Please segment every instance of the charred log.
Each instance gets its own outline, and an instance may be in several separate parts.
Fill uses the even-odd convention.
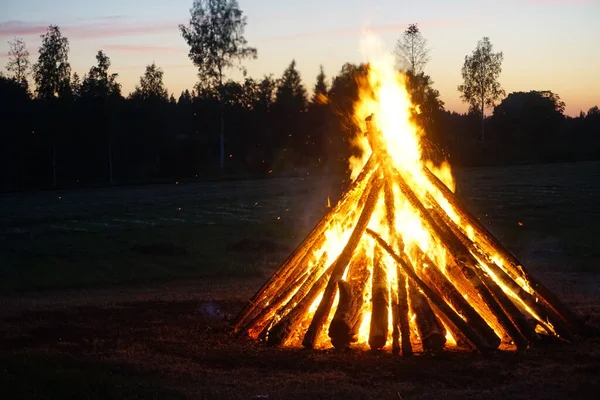
[[[506,271],[514,280],[521,278],[528,282],[539,297],[554,314],[565,322],[569,328],[582,334],[588,330],[584,322],[562,303],[558,297],[546,287],[539,280],[523,267],[519,260],[501,244],[499,240],[475,217],[464,208],[460,204],[454,193],[427,168],[423,168],[424,172],[429,180],[442,194],[459,215],[461,219],[474,228],[477,237],[484,245],[497,251],[502,258],[507,261]]]
[[[426,265],[422,270],[422,276],[439,295],[448,301],[448,302],[458,313],[462,315],[470,326],[488,343],[491,348],[497,348],[500,344],[501,340],[494,331],[456,288],[431,260],[423,255],[423,259]]]
[[[298,304],[293,307],[291,311],[278,322],[274,326],[269,332],[267,338],[267,343],[273,345],[281,345],[286,343],[290,338],[296,328],[301,325],[303,321],[306,317],[312,304],[313,304],[325,287],[330,277],[333,270],[334,262],[322,275]]]
[[[322,274],[321,272],[325,267],[328,255],[325,251],[316,267],[312,270],[307,278],[284,306],[280,306],[275,315],[281,318],[287,315],[307,294]],[[266,337],[271,324],[267,324],[259,336],[263,338]],[[270,318],[274,321],[275,316]]]
[[[380,248],[375,247],[374,262],[372,285],[372,310],[368,343],[373,350],[381,349],[385,346],[387,339],[389,319],[388,311],[389,303],[389,290],[387,280],[386,267],[383,260],[383,254]]]
[[[442,324],[435,315],[424,295],[413,285],[409,285],[409,292],[410,302],[412,310],[415,315],[415,321],[419,335],[424,351],[433,352],[439,352],[444,348],[446,341],[446,331]]]
[[[279,283],[287,281],[286,280],[294,269],[299,268],[299,261],[308,254],[311,254],[316,241],[322,238],[324,233],[337,215],[345,215],[355,205],[356,199],[377,168],[377,160],[374,153],[367,162],[359,175],[342,195],[337,205],[330,210],[317,224],[311,232],[291,254],[281,266],[261,288],[257,292],[249,301],[236,318],[233,327],[233,333],[238,332],[241,326],[243,326],[255,311],[262,308],[268,301],[268,293],[273,292]]]
[[[302,345],[307,348],[313,348],[316,340],[324,328],[325,323],[331,311],[337,289],[337,282],[342,276],[369,222],[375,208],[381,190],[382,182],[376,171],[370,181],[363,195],[367,197],[365,205],[353,231],[347,243],[336,261],[330,278],[324,291],[322,300],[321,300],[303,340]]]
[[[338,281],[339,293],[339,302],[335,313],[329,327],[329,336],[334,347],[339,348],[347,348],[351,343],[356,342],[357,338],[358,330],[362,316],[362,312],[364,301],[364,294],[369,275],[369,271],[367,267],[368,260],[365,252],[361,252],[351,264],[349,268],[348,277],[348,281]]]
[[[407,286],[407,277],[402,273],[402,269],[397,265],[398,287],[398,320],[401,338],[401,348],[403,356],[410,356],[413,354],[412,345],[410,339],[410,323]]]
[[[377,242],[398,264],[404,273],[424,294],[431,303],[432,306],[439,310],[442,316],[446,318],[446,323],[451,325],[454,329],[462,331],[465,337],[481,352],[486,352],[490,350],[490,346],[484,341],[480,337],[455,311],[451,309],[442,298],[434,291],[427,286],[416,274],[411,267],[406,265],[403,261],[385,241],[374,231],[367,229],[367,233],[374,238]]]

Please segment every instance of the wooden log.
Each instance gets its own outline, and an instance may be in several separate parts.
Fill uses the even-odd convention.
[[[364,294],[370,273],[367,267],[367,259],[366,252],[362,251],[351,263],[349,268],[347,281],[338,280],[339,292],[340,294],[337,308],[329,327],[329,336],[334,347],[339,348],[347,348],[353,342],[357,341],[357,335],[361,320],[364,301]]]
[[[293,268],[303,268],[298,266],[298,262],[307,254],[311,254],[315,243],[324,233],[329,227],[331,223],[337,216],[347,214],[350,209],[354,207],[358,196],[364,189],[365,185],[371,177],[377,167],[378,159],[378,155],[373,153],[358,176],[341,196],[338,202],[315,226],[309,234],[296,248],[278,269],[263,285],[248,302],[235,319],[233,325],[232,333],[237,333],[257,309],[261,309],[268,300],[264,294],[272,291],[281,282],[285,282]]]
[[[487,273],[481,269],[477,261],[460,239],[445,222],[440,212],[434,207],[427,212],[423,207],[422,214],[426,213],[433,230],[441,237],[444,244],[449,246],[450,252],[463,267],[463,272],[474,286],[485,302],[519,349],[527,348],[530,342],[538,341],[539,337],[534,331],[534,327],[528,323],[522,314],[506,294]]]
[[[548,332],[555,332],[562,338],[569,341],[573,339],[570,331],[561,318],[558,317],[554,312],[550,312],[544,303],[537,302],[534,296],[526,291],[508,274],[485,254],[483,250],[472,241],[462,230],[441,208],[433,196],[429,195],[428,200],[433,212],[444,222],[467,248],[473,254],[497,277],[501,283],[505,286],[529,309],[537,316],[536,321]],[[547,321],[551,321],[549,325]]]
[[[275,302],[264,308],[262,312],[252,322],[253,324],[245,328],[249,333],[253,330],[257,330],[261,325],[263,330],[259,336],[260,337],[266,337],[266,334],[270,328],[267,320],[262,322],[261,317],[264,312],[264,319],[270,318],[275,320],[275,316],[282,318],[303,299],[321,275],[323,274],[328,257],[327,252],[324,252],[319,261],[309,273],[307,277],[301,284],[290,299],[283,305],[279,302]]]
[[[391,303],[390,306],[392,310],[392,354],[397,355],[400,353],[400,317],[398,299],[398,295],[397,290],[390,290],[390,299]]]
[[[374,231],[367,229],[366,233],[373,237],[376,241],[396,262],[405,274],[424,294],[430,302],[446,320],[445,322],[450,325],[452,330],[460,330],[472,345],[481,352],[486,352],[490,350],[490,346],[475,332],[469,324],[465,321],[433,290],[426,285],[417,275],[410,266],[407,266],[399,256],[395,252],[388,243],[387,243]]]
[[[415,315],[415,321],[424,352],[439,352],[444,348],[446,341],[446,331],[439,319],[435,315],[424,295],[413,285],[409,283],[409,293],[410,303],[412,310]]]
[[[504,307],[510,301],[501,290],[492,294],[489,289],[481,280],[482,277],[480,268],[477,266],[477,262],[462,243],[445,224],[437,222],[433,214],[428,211],[400,174],[396,174],[396,179],[400,189],[406,198],[419,214],[422,220],[429,229],[439,237],[442,244],[448,250],[448,254],[454,258],[466,277],[506,331],[518,348],[521,349],[528,347],[529,343],[525,326],[515,325],[514,321],[508,314],[509,310]],[[501,301],[496,299],[501,297]]]
[[[447,300],[450,305],[461,315],[464,317],[467,322],[488,344],[492,348],[496,348],[501,344],[501,339],[487,323],[482,317],[448,279],[434,262],[418,249],[422,259],[428,266],[421,269],[423,279],[428,283],[430,287],[434,288],[440,296]]]
[[[318,307],[303,340],[302,345],[307,348],[313,348],[318,337],[324,328],[324,325],[330,313],[334,301],[337,288],[337,282],[342,276],[369,222],[377,203],[381,191],[382,181],[376,171],[368,183],[368,187],[363,194],[367,199],[364,207],[349,239],[336,262],[329,281],[324,291],[323,298]]]
[[[588,331],[586,324],[578,317],[551,291],[538,279],[528,271],[516,257],[502,245],[500,241],[474,216],[463,207],[461,205],[455,194],[427,168],[423,168],[424,172],[429,180],[441,193],[458,214],[461,219],[467,224],[473,227],[477,241],[482,243],[483,246],[494,249],[507,263],[504,267],[509,275],[515,280],[521,278],[528,282],[531,287],[536,294],[555,315],[563,320],[570,329],[578,333],[584,333]]]
[[[384,186],[384,201],[386,213],[386,221],[390,234],[393,235],[395,234],[395,203],[393,189],[393,180],[389,178],[392,176],[388,170],[386,170],[384,178],[385,181]]]
[[[324,289],[330,277],[333,270],[334,262],[330,266],[319,278],[304,297],[278,322],[270,329],[267,338],[267,343],[273,345],[285,345],[296,329],[299,329],[311,306],[315,301]]]
[[[389,318],[389,291],[387,279],[386,267],[383,260],[383,251],[377,246],[374,251],[374,263],[372,285],[372,310],[368,343],[372,350],[377,350],[383,348],[387,341]]]
[[[478,268],[474,264],[470,259],[458,261],[461,263],[463,273],[473,285],[485,303],[489,308],[510,337],[518,349],[524,349],[528,347],[529,343],[527,339],[503,308],[501,304],[490,290],[489,287],[484,284],[476,272]],[[497,292],[498,297],[503,295]]]
[[[412,345],[410,339],[410,324],[408,299],[407,284],[407,279],[401,268],[397,264],[396,268],[398,279],[398,312],[399,326],[401,338],[401,344],[402,356],[412,356],[413,354]]]
[[[539,336],[535,332],[534,325],[530,323],[516,306],[510,299],[503,290],[490,276],[479,269],[481,278],[483,282],[501,306],[512,323],[518,329],[520,334],[530,343],[536,342],[540,340]],[[518,347],[520,345],[516,343]]]
[[[251,337],[254,337],[256,333],[260,332],[269,322],[281,309],[284,303],[290,300],[290,299],[294,294],[294,292],[309,278],[310,274],[307,270],[301,277],[295,280],[293,284],[289,285],[287,289],[286,289],[276,297],[265,307],[261,310],[259,314],[246,325],[243,330],[248,332]]]

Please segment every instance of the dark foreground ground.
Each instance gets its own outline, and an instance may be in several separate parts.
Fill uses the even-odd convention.
[[[573,344],[534,348],[522,354],[500,353],[485,357],[476,354],[446,353],[433,359],[423,355],[404,360],[385,353],[283,350],[228,336],[228,322],[324,211],[328,194],[334,200],[339,193],[332,178],[299,179],[134,187],[0,195],[0,398],[174,398],[239,399],[342,398],[346,399],[515,398],[597,398],[600,388],[600,339],[585,339]],[[600,327],[600,292],[598,275],[600,220],[599,163],[588,163],[458,171],[459,191],[465,202],[532,271],[591,323]]]

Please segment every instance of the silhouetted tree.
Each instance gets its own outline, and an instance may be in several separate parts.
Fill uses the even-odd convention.
[[[88,73],[84,78],[81,88],[81,95],[86,98],[90,99],[93,98],[102,99],[102,100],[121,96],[121,86],[117,81],[118,74],[116,73],[109,74],[108,71],[111,64],[109,57],[101,50],[96,54],[97,65],[92,67]]]
[[[441,125],[441,121],[443,117],[444,103],[440,98],[440,94],[438,90],[433,87],[433,82],[430,76],[422,72],[416,74],[410,70],[406,73],[408,91],[411,97],[412,102],[415,107],[413,117],[419,126],[424,130],[427,143],[424,149],[426,153],[426,158],[438,160],[442,153],[446,150],[447,141]]]
[[[303,125],[304,120],[301,116],[307,109],[308,102],[307,97],[307,92],[302,82],[301,77],[297,69],[295,60],[292,61],[278,81],[273,107],[277,115],[279,133],[274,140],[277,145],[274,147],[285,149],[286,154],[281,154],[279,158],[280,162],[290,162],[298,164],[303,162],[302,157],[306,154],[306,150],[309,144],[308,134]],[[277,168],[282,168],[283,164],[279,164]],[[288,140],[283,141],[286,135]]]
[[[311,154],[316,160],[316,166],[320,166],[326,159],[326,147],[327,135],[330,129],[330,115],[327,94],[328,96],[328,89],[325,72],[321,64],[309,106],[309,128],[311,132],[311,137],[314,145],[308,149],[312,150]]]
[[[130,94],[130,98],[138,100],[155,102],[168,101],[168,92],[164,85],[163,80],[164,73],[161,68],[157,67],[154,62],[146,67],[144,74],[140,78],[139,84],[135,86],[134,91]]]
[[[71,88],[72,94],[74,99],[77,100],[81,97],[82,83],[78,73],[76,72],[72,75],[71,82]]]
[[[563,112],[565,108],[565,104],[558,95],[550,91],[532,91],[528,92],[512,92],[495,107],[491,121],[495,134],[493,138],[495,146],[506,148],[504,156],[508,159],[541,161],[551,149],[555,154],[556,143],[562,139],[558,137],[564,117]]]
[[[70,99],[72,94],[70,85],[71,69],[68,59],[69,47],[69,43],[67,38],[63,37],[58,26],[50,25],[46,34],[41,35],[42,44],[39,50],[38,62],[33,67],[33,73],[36,86],[37,98],[46,103],[46,122],[45,124],[52,134],[52,178],[53,186],[57,185],[56,162],[56,140],[62,119],[60,114],[63,112],[64,104],[58,104],[53,100],[60,99]]]
[[[12,78],[25,87],[27,91],[29,90],[28,79],[27,81],[30,71],[30,67],[29,54],[24,41],[22,38],[14,38],[14,40],[9,42],[9,53],[8,51],[9,60],[5,68],[12,73]]]
[[[192,101],[192,97],[188,89],[187,89],[183,91],[182,91],[178,100],[178,104],[185,105],[191,105]]]
[[[293,60],[284,72],[282,77],[279,81],[277,88],[276,95],[275,104],[280,112],[289,113],[303,112],[306,110],[307,102],[307,93],[305,88],[302,83],[300,75],[297,69],[295,60]]]
[[[39,99],[51,99],[59,97],[65,97],[70,90],[70,78],[71,68],[68,61],[69,45],[68,39],[62,35],[58,26],[51,25],[46,34],[41,35],[42,40],[42,44],[39,50],[38,62],[33,67],[33,73],[36,86],[36,92]]]
[[[130,140],[129,152],[130,156],[135,157],[142,168],[150,168],[151,171],[141,172],[153,176],[162,175],[164,172],[161,161],[168,150],[167,144],[168,108],[168,92],[163,83],[163,71],[153,63],[146,67],[144,74],[140,78],[140,82],[136,85],[134,91],[128,96],[132,103],[137,134],[141,136],[134,140]]]
[[[485,107],[493,107],[499,99],[505,95],[505,91],[501,88],[498,78],[502,69],[503,52],[494,53],[492,45],[489,38],[485,37],[479,41],[476,48],[471,55],[465,56],[465,60],[462,69],[463,84],[458,86],[458,90],[461,94],[461,100],[469,104],[472,111],[481,112],[481,140],[485,141],[484,130],[485,112]]]
[[[220,103],[220,168],[224,169],[225,152],[224,137],[225,129],[223,91],[223,78],[227,69],[240,65],[241,61],[246,58],[256,58],[257,54],[256,49],[248,46],[244,34],[246,19],[235,0],[195,0],[190,11],[191,15],[189,26],[179,25],[182,35],[190,47],[189,56],[198,68],[200,80],[218,88]]]
[[[331,87],[328,96],[330,109],[335,121],[332,128],[329,132],[327,140],[328,147],[327,154],[335,158],[333,162],[333,168],[337,170],[342,169],[347,169],[348,165],[348,158],[352,155],[358,155],[361,150],[353,146],[355,136],[361,132],[362,126],[353,117],[354,103],[358,100],[359,90],[359,83],[367,79],[368,66],[365,64],[358,65],[347,63],[342,66],[340,73],[333,78]]]
[[[32,156],[27,150],[27,144],[32,135],[32,126],[30,112],[30,105],[31,101],[28,92],[24,86],[14,78],[8,78],[0,73],[0,118],[3,122],[0,131],[0,186],[21,186],[26,175],[27,160]]]
[[[277,88],[277,83],[272,75],[265,75],[258,85],[257,104],[253,107],[260,110],[265,113],[270,111],[274,103],[275,99],[275,95]]]
[[[104,131],[101,135],[106,137],[107,145],[108,174],[109,182],[113,183],[113,150],[114,132],[116,128],[115,113],[116,115],[116,103],[121,97],[121,86],[117,81],[118,73],[109,74],[109,70],[111,63],[109,57],[101,50],[96,54],[97,65],[92,67],[84,79],[80,90],[82,99],[88,103],[92,109],[95,130]]]
[[[422,72],[425,65],[429,60],[429,50],[427,47],[427,41],[422,35],[417,25],[418,24],[410,24],[403,34],[398,40],[396,45],[395,52],[398,65],[400,69],[412,71],[414,74],[418,74]]]
[[[321,64],[320,68],[319,73],[317,77],[311,100],[312,103],[325,103],[327,95],[328,89],[325,75],[323,66]]]

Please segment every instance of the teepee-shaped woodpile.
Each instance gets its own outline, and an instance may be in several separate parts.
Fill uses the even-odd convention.
[[[385,131],[396,119],[394,104],[391,117],[381,105],[384,121],[379,125],[367,117],[367,133],[370,155],[356,178],[337,203],[247,304],[234,321],[234,331],[275,345],[320,348],[370,347],[410,355],[416,350],[436,352],[446,347],[469,348],[483,352],[498,348],[524,349],[547,336],[569,341],[584,328],[579,319],[550,291],[524,268],[476,218],[463,208],[454,193],[442,180],[444,175],[420,161],[420,154],[407,163],[406,148],[414,145],[412,136],[400,146]],[[381,104],[394,96],[379,80],[381,74],[373,77],[370,96]]]

